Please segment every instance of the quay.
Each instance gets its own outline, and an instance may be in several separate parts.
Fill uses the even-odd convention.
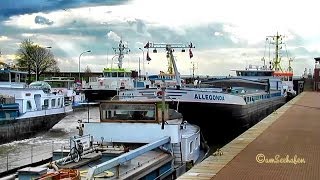
[[[320,155],[319,151],[320,147],[320,93],[314,92],[303,92],[287,103],[229,143],[181,176],[178,180],[203,179],[212,179],[216,180],[227,179],[244,179],[248,180],[253,179],[309,179],[320,179]]]

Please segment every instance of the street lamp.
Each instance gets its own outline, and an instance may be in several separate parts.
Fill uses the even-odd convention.
[[[143,54],[143,59],[142,57],[143,63],[143,72],[145,73],[144,60],[144,50],[141,48],[138,49],[141,50]],[[140,62],[139,65],[140,67]],[[139,73],[140,73],[140,72],[139,71]]]
[[[35,69],[36,76],[36,79],[34,80],[38,81],[38,62],[35,62],[36,69],[35,67],[36,71]],[[50,46],[48,46],[44,48],[48,49],[51,49],[53,47]]]
[[[79,77],[79,82],[81,82],[80,77],[80,60],[81,56],[85,53],[90,53],[91,51],[92,50],[88,50],[83,52],[79,55],[79,70],[78,68],[79,72],[78,79]]]

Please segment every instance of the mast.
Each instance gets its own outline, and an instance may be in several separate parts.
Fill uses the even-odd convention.
[[[192,73],[192,79],[194,82],[195,78],[195,69],[196,71],[197,67],[195,67],[195,62],[191,62],[192,64],[192,69],[191,67]]]
[[[168,68],[167,72],[170,74],[173,74],[174,70],[173,71],[173,66],[171,58],[168,56],[167,55],[168,59]]]
[[[293,60],[291,57],[289,60],[289,65],[288,70],[289,72],[293,72],[293,67],[292,69],[291,63]]]
[[[157,48],[164,48],[166,51],[166,56],[169,60],[169,65],[172,64],[175,76],[176,76],[177,88],[178,89],[180,89],[181,85],[181,79],[180,74],[178,71],[178,69],[173,55],[174,49],[182,49],[182,52],[185,52],[185,48],[189,48],[191,51],[191,48],[195,48],[192,43],[191,43],[187,45],[179,43],[166,44],[162,43],[150,43],[148,42],[146,46],[143,48],[154,48],[153,52],[156,53],[157,53]],[[170,67],[168,67],[168,71],[170,71]]]
[[[271,69],[275,71],[283,71],[281,65],[280,66],[281,60],[281,56],[280,49],[282,49],[282,46],[280,45],[285,44],[282,41],[283,37],[284,37],[283,35],[279,35],[277,31],[277,34],[273,36],[267,36],[267,39],[265,40],[271,40],[270,43],[271,44],[275,45],[275,58],[272,60],[274,61],[269,63],[272,65]],[[289,59],[289,63],[290,65],[290,61]]]
[[[129,50],[128,45],[123,43],[122,40],[123,39],[121,39],[118,45],[118,47],[113,47],[114,53],[115,51],[115,56],[118,56],[118,68],[122,68],[123,61],[124,55],[124,54],[128,54],[130,52],[130,48]]]

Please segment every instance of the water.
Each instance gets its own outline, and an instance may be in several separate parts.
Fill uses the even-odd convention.
[[[32,138],[0,145],[0,173],[7,170],[7,169],[11,169],[23,164],[27,164],[48,158],[52,155],[52,151],[55,149],[59,149],[65,146],[65,147],[69,146],[69,137],[79,134],[76,128],[78,124],[78,120],[88,121],[88,110],[83,110],[79,111],[76,111],[70,114],[64,118],[49,131],[41,134],[38,134],[37,137]],[[89,121],[97,121],[99,118],[99,107],[90,107],[89,116]]]

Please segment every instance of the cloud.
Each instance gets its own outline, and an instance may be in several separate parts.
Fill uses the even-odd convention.
[[[224,35],[220,32],[214,32],[214,35],[217,36],[222,36]]]
[[[42,16],[36,16],[35,18],[35,22],[36,24],[47,25],[52,25],[53,23],[54,22]]]
[[[121,37],[114,32],[112,31],[111,31],[107,33],[107,37],[112,40],[118,42],[121,40]]]
[[[129,2],[129,0],[110,0],[106,1],[94,0],[58,0],[54,1],[48,0],[21,0],[17,1],[7,0],[1,0],[0,3],[0,16],[7,17],[24,14],[29,14],[41,12],[47,12],[61,10],[67,10],[71,8],[75,8],[91,6],[114,6],[124,4]]]
[[[35,36],[35,34],[29,33],[22,33],[21,36],[24,37],[28,38],[29,37]]]
[[[0,36],[0,41],[6,41],[10,39],[6,36]]]
[[[310,67],[314,66],[308,60],[319,54],[320,36],[317,31],[320,27],[319,25],[304,20],[312,15],[311,10],[305,13],[289,13],[289,10],[300,10],[296,7],[308,7],[292,1],[290,8],[281,9],[282,15],[280,19],[277,14],[263,13],[270,10],[267,2],[250,2],[246,0],[239,2],[229,1],[210,1],[200,0],[196,2],[188,1],[171,1],[167,0],[157,1],[146,1],[142,0],[122,1],[112,0],[108,1],[90,0],[59,0],[55,1],[45,0],[22,0],[18,2],[7,0],[1,0],[0,5],[0,45],[4,54],[14,54],[18,47],[17,44],[26,38],[30,38],[36,43],[45,46],[53,46],[51,50],[59,60],[62,68],[68,71],[77,71],[78,55],[87,49],[93,52],[83,57],[83,63],[88,63],[93,71],[101,71],[107,63],[107,55],[111,56],[112,48],[117,46],[120,39],[128,43],[131,53],[127,56],[133,68],[138,67],[138,59],[143,55],[140,49],[146,42],[185,43],[193,42],[196,47],[193,60],[198,62],[198,72],[205,74],[228,75],[233,67],[244,68],[246,64],[253,63],[261,64],[265,45],[265,36],[274,35],[276,31],[287,36],[286,41],[289,54],[296,57],[294,64]],[[190,73],[190,62],[187,55],[178,55],[179,67],[184,75]],[[150,71],[158,72],[166,69],[165,62],[158,60],[152,53],[153,59],[148,66]],[[248,10],[245,6],[249,3],[253,6]],[[286,4],[281,2],[275,2],[280,6]],[[162,60],[166,57],[159,54]],[[316,6],[311,8],[315,12]],[[271,0],[271,5],[276,0]],[[4,16],[5,20],[1,21]]]

